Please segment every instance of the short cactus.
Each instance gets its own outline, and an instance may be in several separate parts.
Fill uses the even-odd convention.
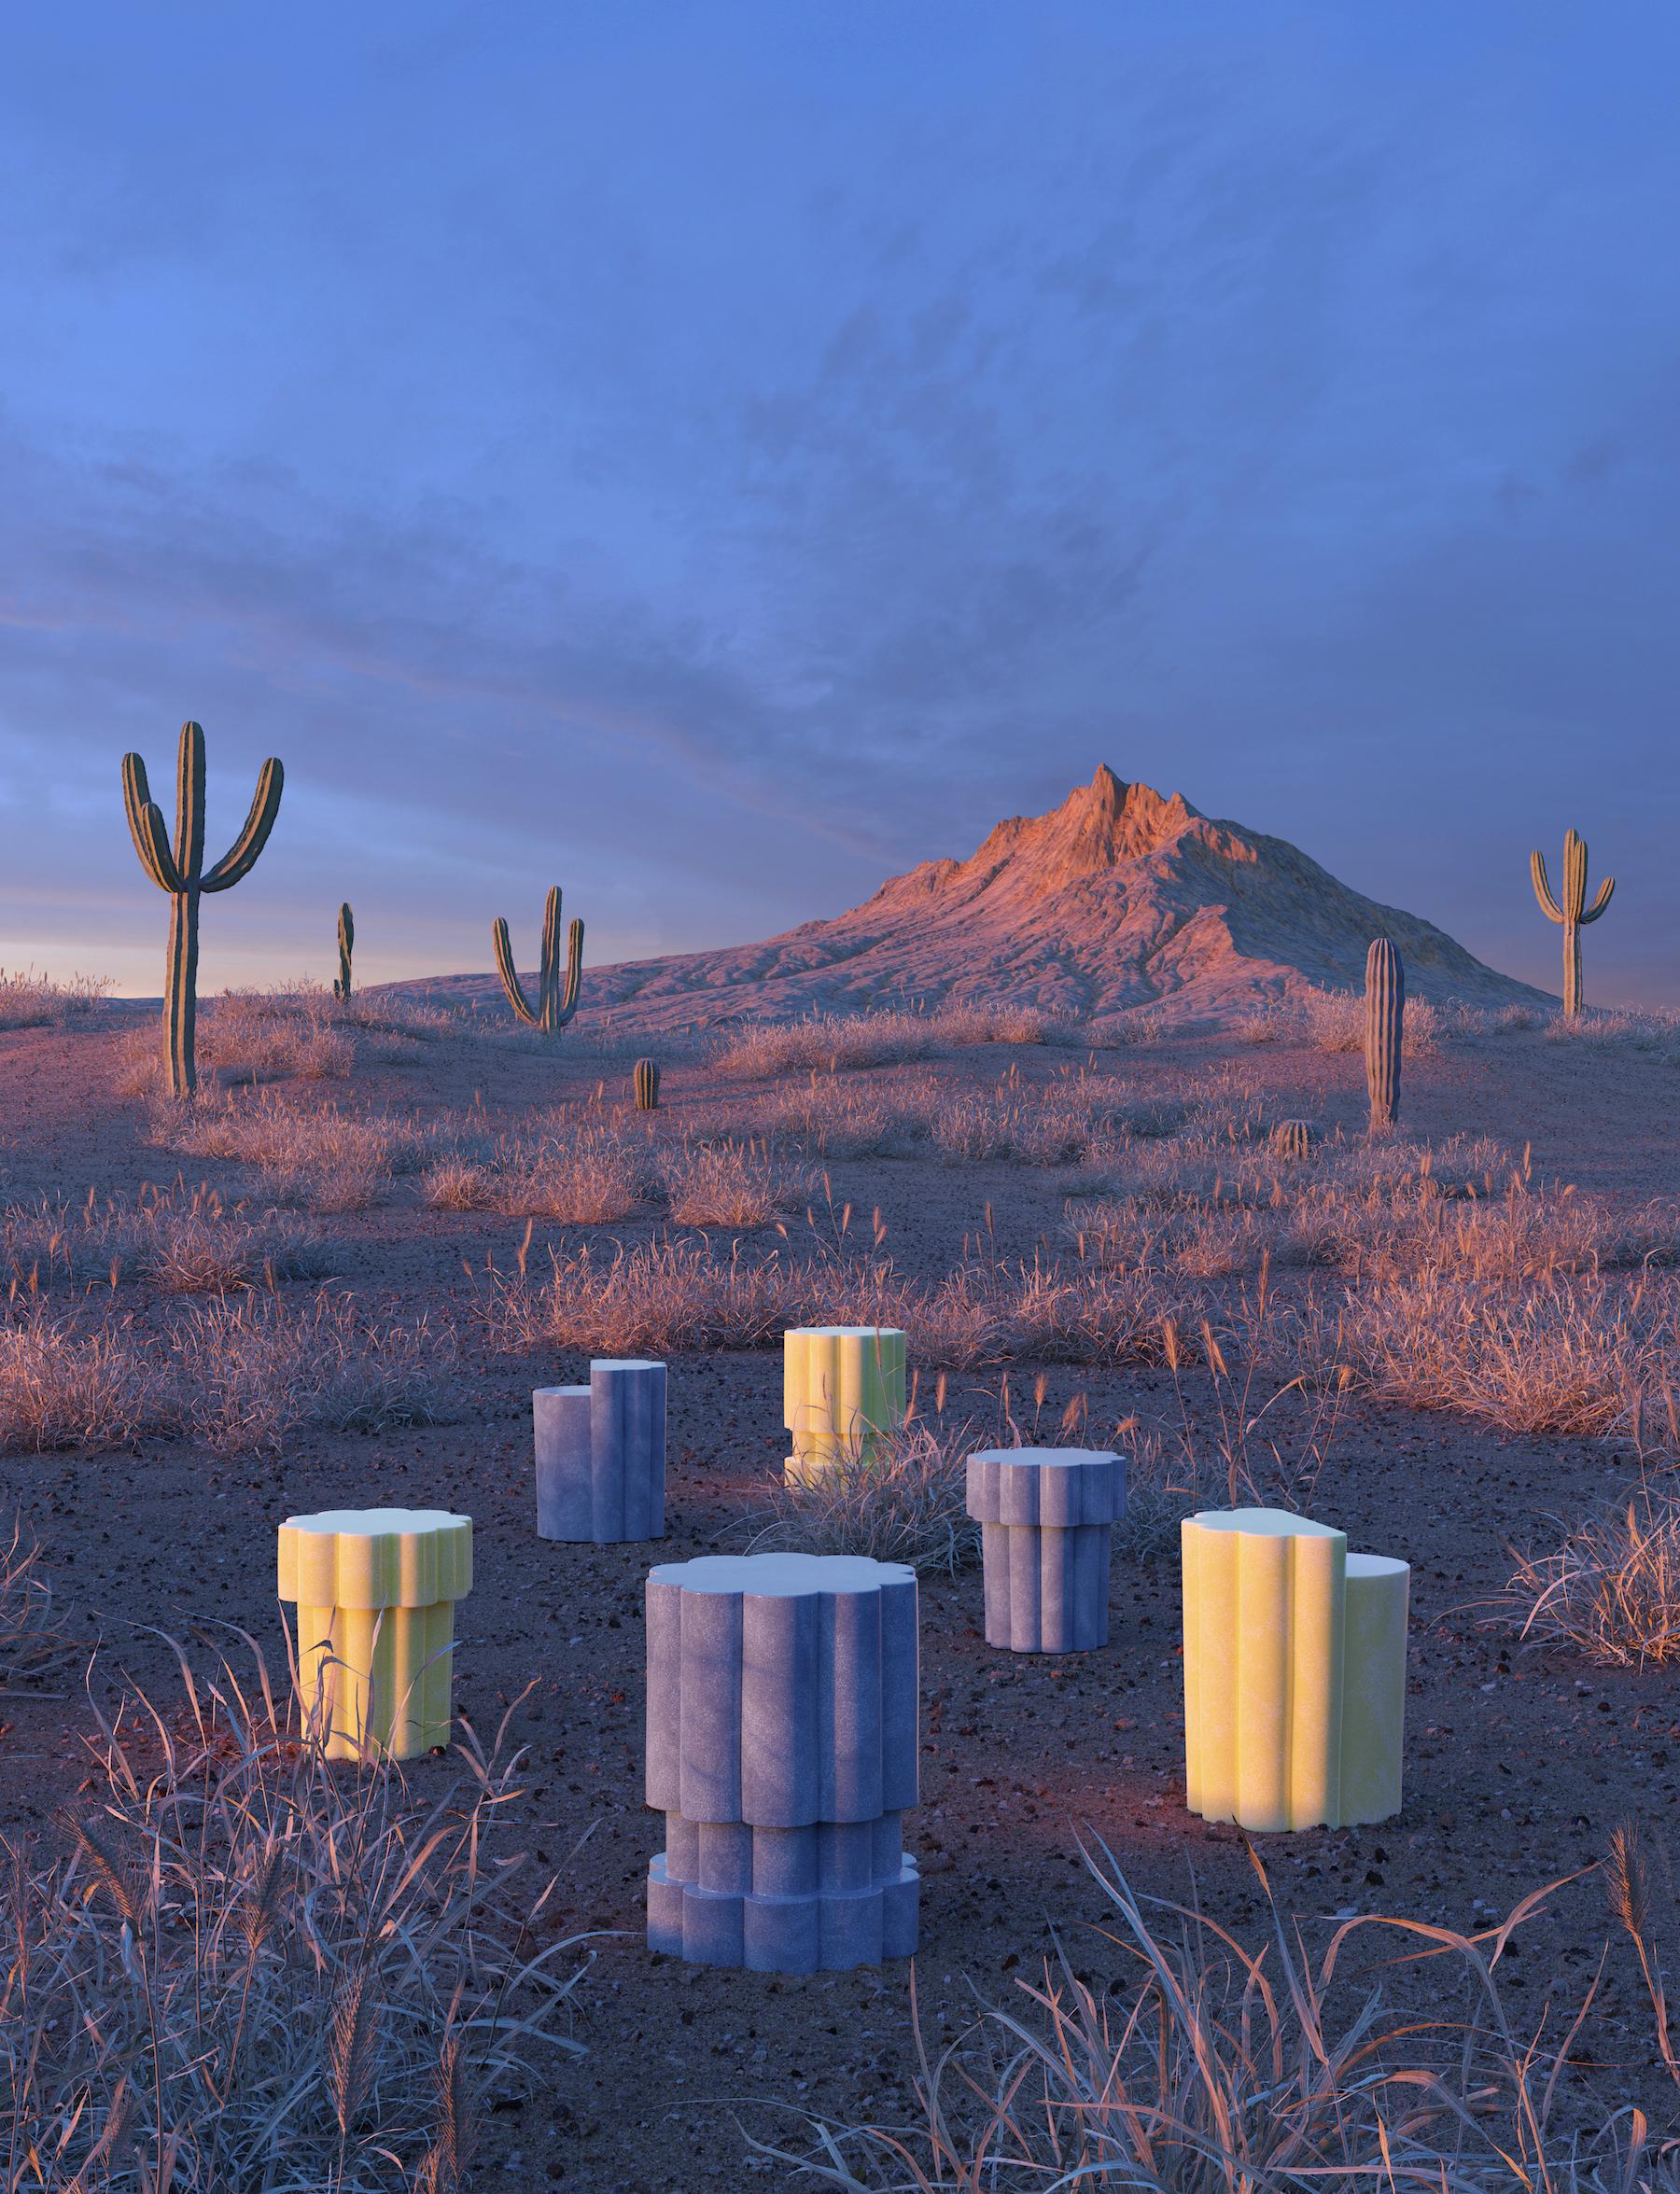
[[[1308,1156],[1316,1139],[1315,1130],[1309,1122],[1298,1119],[1281,1121],[1274,1126],[1269,1139],[1269,1146],[1273,1155],[1284,1160],[1300,1160]]]
[[[1597,920],[1607,907],[1615,887],[1614,876],[1603,879],[1590,910],[1587,906],[1588,846],[1573,828],[1568,829],[1564,843],[1563,891],[1561,904],[1552,892],[1542,854],[1536,849],[1531,853],[1531,873],[1535,895],[1544,913],[1563,929],[1564,1014],[1572,1019],[1579,1014],[1584,1001],[1579,926]]]
[[[635,1063],[633,1082],[636,1102],[638,1110],[649,1111],[659,1108],[660,1068],[652,1058],[642,1058]]]
[[[1365,1057],[1370,1105],[1370,1127],[1376,1131],[1392,1127],[1397,1119],[1400,1097],[1404,1027],[1405,990],[1404,970],[1398,949],[1388,938],[1378,938],[1369,946],[1366,967]]]
[[[136,851],[147,874],[173,899],[165,980],[164,1016],[170,1094],[186,1097],[196,1090],[195,1043],[199,907],[201,893],[226,890],[241,881],[260,856],[277,815],[285,778],[281,762],[273,757],[263,762],[249,812],[240,834],[225,855],[206,872],[204,866],[206,746],[201,725],[190,720],[183,725],[178,742],[176,821],[173,845],[161,810],[151,799],[143,758],[133,751],[122,758],[122,777],[127,818]]]
[[[333,985],[333,996],[341,1001],[348,1001],[352,993],[352,959],[355,937],[353,914],[349,902],[343,902],[339,913],[337,933],[339,967],[340,972]]]
[[[583,924],[576,917],[569,924],[567,963],[563,987],[559,969],[559,942],[562,904],[560,887],[550,887],[545,906],[537,1006],[528,1003],[516,972],[507,921],[498,915],[493,924],[493,943],[497,969],[511,1007],[521,1022],[548,1033],[558,1033],[577,1013],[580,993]]]

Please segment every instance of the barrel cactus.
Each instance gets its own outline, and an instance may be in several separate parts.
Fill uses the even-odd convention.
[[[1388,1129],[1395,1124],[1399,1108],[1404,1033],[1405,985],[1403,965],[1396,946],[1388,938],[1378,938],[1369,946],[1366,965],[1365,1055],[1370,1107],[1370,1125],[1373,1131]]]
[[[201,894],[230,889],[251,871],[266,844],[278,812],[285,777],[281,762],[273,757],[263,762],[249,812],[239,835],[225,855],[206,871],[204,864],[206,761],[203,730],[195,720],[182,726],[178,743],[176,818],[173,845],[161,809],[151,799],[144,760],[134,751],[124,756],[121,768],[127,818],[140,863],[156,885],[172,897],[171,918],[164,991],[164,1020],[168,1083],[171,1095],[187,1097],[196,1090],[196,988]]]
[[[1543,856],[1537,849],[1531,853],[1531,874],[1536,897],[1547,917],[1563,927],[1564,1016],[1577,1017],[1584,1001],[1579,926],[1597,920],[1607,907],[1615,887],[1614,876],[1603,880],[1591,908],[1587,908],[1588,846],[1572,827],[1568,830],[1564,841],[1563,890],[1561,902],[1551,890]]]
[[[353,914],[349,902],[343,902],[339,913],[337,937],[340,973],[333,985],[334,998],[346,1002],[352,995],[352,959],[355,937]]]
[[[654,1059],[645,1057],[636,1062],[633,1080],[636,1102],[638,1109],[645,1111],[659,1109],[660,1069]]]
[[[1268,1144],[1273,1154],[1280,1159],[1292,1161],[1305,1159],[1309,1153],[1316,1138],[1315,1130],[1309,1122],[1298,1119],[1281,1121],[1273,1127]]]
[[[546,901],[536,1007],[527,1000],[516,973],[507,921],[498,915],[493,923],[493,943],[497,969],[511,1005],[519,1020],[546,1033],[558,1033],[575,1014],[579,1004],[583,924],[575,917],[569,926],[567,969],[563,986],[559,964],[562,896],[559,886],[551,887]]]

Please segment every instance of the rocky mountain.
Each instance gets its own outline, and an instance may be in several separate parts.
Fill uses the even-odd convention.
[[[968,859],[931,859],[884,884],[868,901],[836,917],[813,921],[760,943],[586,970],[585,1008],[610,1007],[613,1025],[623,1029],[696,1028],[752,1017],[790,1018],[816,1009],[844,1012],[904,1003],[1010,999],[1096,1021],[1148,1005],[1183,1021],[1217,1018],[1309,987],[1359,987],[1370,940],[1384,933],[1399,945],[1412,994],[1484,1004],[1539,1000],[1542,994],[1487,967],[1429,921],[1361,896],[1288,842],[1202,816],[1183,798],[1122,781],[1104,764],[1049,815],[1001,821]],[[501,994],[493,973],[417,985],[436,998],[491,1005]]]

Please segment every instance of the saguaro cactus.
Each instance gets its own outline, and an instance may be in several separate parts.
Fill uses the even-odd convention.
[[[493,924],[493,943],[497,969],[511,1007],[520,1020],[547,1033],[556,1033],[573,1018],[579,1005],[583,924],[576,917],[569,924],[567,974],[562,987],[559,967],[559,941],[562,903],[561,888],[555,885],[547,892],[536,1008],[526,1000],[516,971],[506,918],[497,916]]]
[[[349,902],[343,902],[339,913],[337,929],[338,954],[340,973],[333,985],[333,996],[339,999],[346,1002],[352,995],[352,959],[355,937],[353,913]]]
[[[1398,949],[1388,938],[1378,938],[1369,946],[1366,965],[1365,1055],[1370,1107],[1370,1125],[1373,1130],[1392,1126],[1397,1118],[1400,1098],[1405,1001],[1404,971]]]
[[[637,1106],[641,1110],[659,1109],[660,1068],[652,1058],[643,1058],[637,1061],[634,1069],[634,1090]]]
[[[1614,876],[1603,879],[1590,910],[1587,907],[1588,845],[1572,827],[1567,831],[1564,843],[1563,893],[1561,904],[1551,890],[1543,856],[1537,848],[1531,853],[1531,874],[1536,897],[1544,913],[1563,929],[1564,1013],[1567,1018],[1578,1015],[1584,1001],[1579,926],[1594,921],[1606,910],[1615,887]]]
[[[164,1010],[170,1093],[188,1097],[196,1089],[195,1040],[199,906],[201,893],[226,890],[243,879],[261,854],[278,813],[284,780],[282,763],[273,757],[263,762],[251,806],[240,834],[227,853],[206,872],[204,868],[206,746],[202,726],[190,720],[182,726],[178,744],[176,820],[173,847],[161,809],[151,799],[145,764],[138,752],[123,756],[122,776],[127,818],[141,866],[172,901]]]

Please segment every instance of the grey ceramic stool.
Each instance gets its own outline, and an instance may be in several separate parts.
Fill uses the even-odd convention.
[[[589,1385],[537,1389],[533,1394],[538,1533],[548,1540],[603,1544],[655,1539],[665,1535],[666,1369],[662,1363],[599,1359],[591,1363]]]
[[[1121,1455],[1079,1449],[1011,1448],[971,1455],[967,1468],[967,1513],[982,1526],[987,1642],[1016,1652],[1062,1653],[1102,1647],[1108,1641],[1110,1561],[1113,1524],[1125,1513],[1127,1465]]]
[[[917,1597],[912,1570],[860,1557],[711,1556],[655,1568],[647,1580],[647,1804],[665,1813],[665,1850],[651,1861],[648,1895],[649,1947],[694,1963],[791,1974],[855,1967],[912,1954],[917,1948],[919,1884],[916,1861],[903,1851],[901,1814],[917,1796]]]

